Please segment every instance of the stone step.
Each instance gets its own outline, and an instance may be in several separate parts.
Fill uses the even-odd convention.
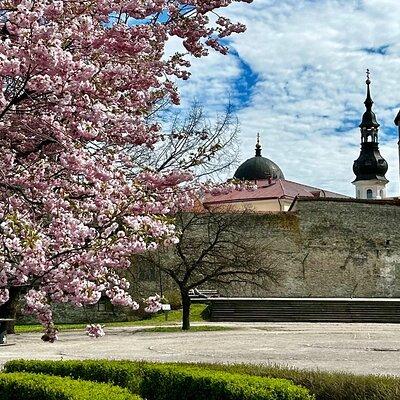
[[[218,322],[238,321],[239,322],[289,322],[373,322],[400,323],[400,300],[386,299],[381,299],[377,300],[371,299],[330,299],[222,299],[208,299],[211,306],[211,321]]]

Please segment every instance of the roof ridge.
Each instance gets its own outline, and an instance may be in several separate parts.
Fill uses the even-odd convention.
[[[281,197],[285,196],[287,195],[285,191],[285,189],[282,183],[282,179],[279,179],[279,183],[281,187],[283,195]]]
[[[315,186],[307,185],[309,184],[304,184],[290,180],[285,179],[285,181],[296,184],[297,185],[301,185],[303,187],[307,187],[313,189],[322,190],[324,190]]]

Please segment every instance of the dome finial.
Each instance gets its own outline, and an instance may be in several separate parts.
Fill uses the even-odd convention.
[[[257,157],[261,157],[261,150],[260,139],[260,135],[261,134],[257,133],[257,139],[255,151],[255,156]]]

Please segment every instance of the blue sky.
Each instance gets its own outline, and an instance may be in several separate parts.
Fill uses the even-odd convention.
[[[211,115],[224,107],[229,96],[233,99],[241,125],[242,161],[253,155],[256,133],[260,131],[263,147],[263,155],[275,161],[282,169],[287,179],[316,186],[354,196],[352,165],[359,153],[360,136],[358,126],[364,109],[365,89],[365,71],[368,67],[371,71],[374,108],[381,126],[380,135],[381,153],[389,163],[388,180],[388,195],[399,195],[397,147],[397,131],[392,123],[400,105],[400,2],[395,0],[256,0],[251,4],[237,4],[223,11],[228,16],[247,25],[247,32],[230,38],[231,54],[225,57],[215,53],[204,59],[193,61],[191,79],[181,85],[183,108],[195,97],[203,103]]]

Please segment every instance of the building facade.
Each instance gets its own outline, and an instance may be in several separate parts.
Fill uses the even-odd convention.
[[[247,160],[239,166],[234,175],[234,179],[253,183],[258,187],[253,190],[232,191],[226,194],[216,195],[207,195],[203,201],[203,205],[207,208],[214,208],[234,210],[247,210],[260,213],[267,212],[289,212],[297,197],[324,198],[346,198],[346,196],[326,190],[288,180],[286,180],[282,171],[277,164],[269,159],[262,156],[262,151],[258,134],[255,152],[255,156]]]
[[[286,179],[280,167],[269,159],[262,156],[260,141],[258,135],[255,152],[255,156],[242,163],[236,171],[233,178],[242,181],[249,181],[257,185],[257,189],[250,191],[236,191],[218,196],[209,195],[205,197],[203,203],[205,207],[214,207],[234,209],[247,209],[258,212],[282,212],[290,211],[298,197],[321,198],[347,198],[349,197],[334,192],[292,181]],[[374,103],[371,96],[369,69],[367,72],[367,78],[366,82],[367,90],[365,105],[366,110],[359,125],[361,134],[360,154],[353,164],[355,195],[356,199],[378,200],[387,198],[386,186],[388,181],[385,175],[388,169],[388,162],[381,156],[379,148],[379,124],[375,114],[372,109]],[[399,127],[399,140],[398,144],[399,158],[399,172],[400,170],[400,111],[395,120],[395,124]]]

